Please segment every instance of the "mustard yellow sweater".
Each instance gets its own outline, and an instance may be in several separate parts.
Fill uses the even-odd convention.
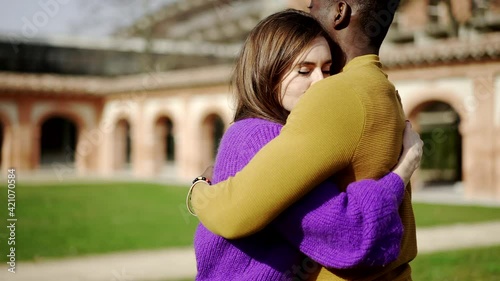
[[[365,55],[354,59],[347,64],[341,73],[321,81],[312,86],[300,100],[290,115],[280,134],[255,155],[248,165],[234,177],[213,186],[198,185],[193,193],[192,202],[200,220],[208,229],[217,234],[230,239],[244,237],[261,230],[290,205],[297,201],[317,185],[333,175],[343,189],[348,183],[365,178],[379,178],[388,173],[397,163],[402,145],[402,138],[405,125],[405,117],[396,91],[381,68],[378,55]],[[321,269],[311,280],[411,280],[411,270],[408,263],[416,256],[417,249],[414,217],[411,202],[411,190],[409,186],[399,212],[405,229],[399,257],[396,261],[382,268],[368,268],[349,270]]]

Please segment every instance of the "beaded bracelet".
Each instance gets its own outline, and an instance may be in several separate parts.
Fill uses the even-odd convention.
[[[195,186],[200,183],[204,183],[210,185],[211,185],[211,181],[205,177],[201,176],[199,176],[192,181],[192,184],[188,192],[186,199],[186,206],[189,213],[194,216],[197,216],[194,212],[191,205],[191,196]]]
[[[198,181],[204,181],[210,185],[212,184],[210,180],[207,178],[203,176],[198,176],[200,177],[196,177],[192,182],[193,184],[197,182]]]

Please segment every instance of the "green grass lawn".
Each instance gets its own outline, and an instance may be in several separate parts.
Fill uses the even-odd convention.
[[[84,183],[80,184],[56,184],[35,186],[21,183],[17,188],[16,214],[18,219],[16,231],[16,248],[18,260],[30,260],[49,257],[74,256],[78,255],[140,249],[152,249],[191,245],[198,220],[187,213],[184,204],[186,188],[139,183],[105,183],[93,184]],[[0,228],[0,260],[6,260],[6,226]],[[7,192],[6,188],[0,188],[0,206],[5,206],[0,215],[0,222],[6,222],[6,200]]]
[[[494,281],[499,280],[500,274],[500,246],[495,247],[481,248],[466,250],[454,251],[431,254],[419,255],[412,263],[413,280],[418,281]]]
[[[27,260],[144,249],[153,249],[191,245],[198,220],[187,213],[184,203],[187,188],[145,183],[58,183],[42,185],[20,184],[17,188],[17,197],[16,214],[18,219],[16,231],[16,252],[18,260]],[[465,222],[475,222],[491,220],[500,220],[500,208],[492,208],[461,206],[447,206],[423,204],[415,204],[415,212],[418,227]],[[4,225],[0,230],[0,261],[6,261],[7,230]],[[6,206],[0,213],[0,221],[6,224],[7,206],[6,202],[7,190],[3,186],[0,190],[0,206]]]
[[[472,206],[442,205],[417,203],[413,204],[417,227],[427,227],[439,225],[446,225],[460,223],[470,223],[491,221],[500,220],[500,208]]]

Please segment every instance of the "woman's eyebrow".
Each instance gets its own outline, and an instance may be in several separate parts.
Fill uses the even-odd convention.
[[[302,61],[304,62],[300,62],[296,65],[299,66],[315,66],[316,64],[317,63],[306,61]],[[327,60],[329,61],[325,61],[323,64],[333,63],[332,62],[332,60]]]

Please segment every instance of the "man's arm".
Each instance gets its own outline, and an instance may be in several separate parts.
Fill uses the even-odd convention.
[[[233,177],[213,186],[198,185],[192,196],[192,204],[200,220],[210,231],[227,238],[239,238],[255,233],[267,225],[283,211],[331,175],[347,167],[351,161],[363,132],[365,116],[364,106],[348,84],[332,77],[317,83],[306,92],[290,115],[280,135],[260,150],[247,166]],[[331,91],[335,86],[335,92]]]
[[[279,216],[271,225],[275,229],[288,241],[306,255],[323,266],[330,268],[344,269],[362,266],[383,266],[397,259],[400,252],[400,245],[403,233],[403,227],[398,210],[404,196],[405,185],[402,179],[395,173],[390,173],[379,180],[363,180],[352,183],[348,186],[346,192],[342,192],[332,183],[328,181],[324,182]]]

